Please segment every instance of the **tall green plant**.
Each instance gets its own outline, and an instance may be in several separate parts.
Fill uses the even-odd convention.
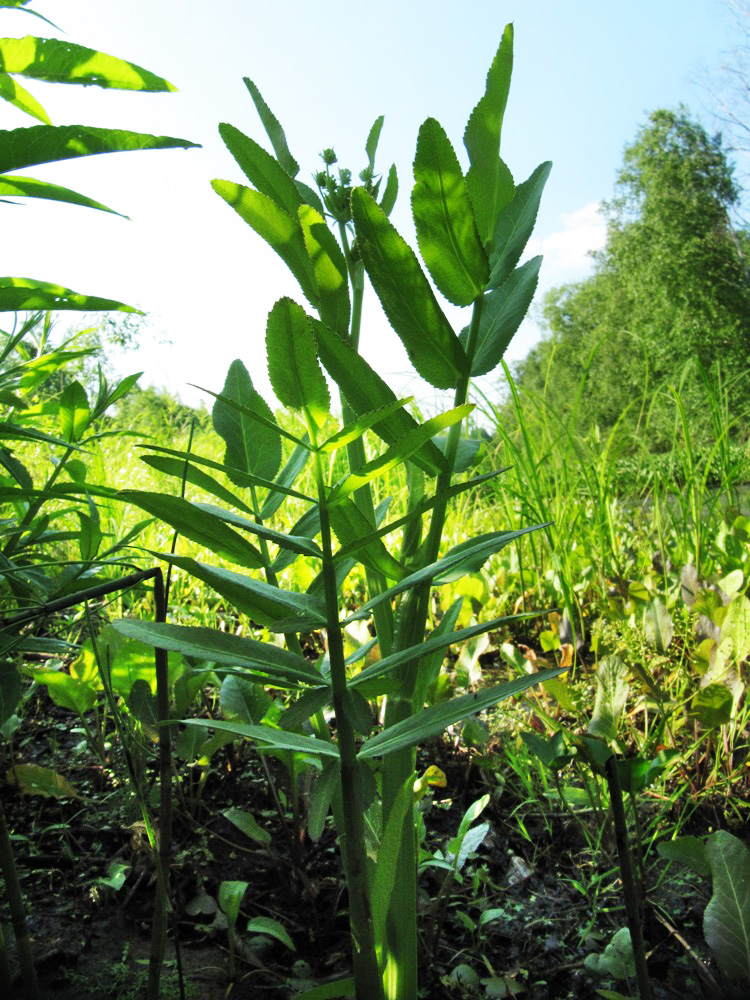
[[[201,628],[122,621],[117,627],[128,636],[214,662],[217,668],[295,693],[286,730],[231,722],[195,721],[254,739],[260,746],[305,752],[320,763],[315,815],[334,809],[349,892],[354,977],[325,996],[356,994],[358,1000],[413,1000],[417,997],[415,746],[454,723],[561,671],[545,671],[425,708],[427,687],[435,654],[509,620],[497,619],[455,631],[455,615],[425,640],[431,587],[478,570],[490,556],[533,528],[489,532],[441,551],[445,516],[451,499],[497,473],[466,479],[479,442],[462,438],[471,379],[497,367],[533,296],[541,258],[518,265],[535,220],[549,163],[517,186],[500,155],[500,138],[512,67],[513,31],[508,25],[489,72],[485,93],[470,116],[464,138],[470,166],[466,175],[440,123],[429,118],[420,129],[414,166],[413,211],[421,258],[438,291],[454,305],[472,308],[469,322],[458,335],[452,328],[419,259],[388,220],[398,186],[393,167],[382,194],[374,160],[383,118],[369,132],[361,186],[352,188],[349,170],[332,173],[336,153],[326,150],[317,193],[301,181],[282,128],[250,79],[245,81],[276,155],[230,125],[220,125],[221,135],[253,187],[221,179],[212,183],[218,194],[281,256],[298,282],[312,313],[288,297],[277,302],[269,314],[266,336],[270,381],[280,402],[298,416],[305,433],[281,429],[241,363],[234,362],[214,408],[214,424],[227,444],[224,465],[163,447],[149,461],[222,502],[222,507],[162,494],[126,491],[122,495],[244,571],[209,565],[177,554],[161,554],[170,564],[196,576],[256,623],[285,636],[287,647]],[[358,352],[365,272],[418,372],[434,387],[455,393],[451,410],[419,423]],[[342,629],[372,616],[380,657],[357,672],[345,656]],[[388,503],[376,507],[371,486],[397,467],[405,467],[410,488],[408,509],[389,520]],[[367,855],[362,817],[376,793],[373,772],[379,772],[382,790],[382,820],[374,867]],[[344,579],[357,562],[365,569],[368,597],[356,611],[342,614]],[[297,559],[313,559],[319,572],[305,593],[279,586],[282,573]],[[315,665],[302,656],[298,633],[324,628],[328,643],[325,657]],[[286,534],[269,525],[283,502],[300,504],[304,512]],[[341,392],[343,422],[334,430],[325,368]],[[384,728],[375,734],[369,700],[385,696]],[[366,461],[364,436],[380,438],[382,450]],[[314,484],[307,493],[296,479],[309,460]],[[335,707],[335,740],[324,723],[322,708]],[[295,447],[282,469],[282,438]],[[335,457],[346,448],[348,470],[343,476]],[[225,472],[230,488],[215,480],[215,471]]]

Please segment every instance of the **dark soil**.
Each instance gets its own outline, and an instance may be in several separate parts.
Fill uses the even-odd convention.
[[[590,847],[600,827],[589,814],[581,813],[578,822],[553,802],[543,810],[513,771],[499,738],[480,753],[445,741],[420,752],[420,768],[436,763],[446,774],[447,786],[436,789],[425,813],[428,850],[445,847],[469,805],[488,792],[492,800],[479,821],[490,821],[489,833],[465,867],[442,912],[436,903],[445,871],[427,866],[419,880],[423,996],[437,999],[520,995],[524,998],[596,998],[602,988],[628,993],[627,983],[595,979],[583,965],[587,953],[601,950],[625,921],[614,851],[607,827],[596,857]],[[179,998],[175,937],[188,998],[292,998],[298,989],[348,974],[350,968],[346,899],[334,832],[329,824],[318,842],[293,840],[291,815],[280,817],[257,753],[247,744],[217,752],[201,787],[199,771],[181,767],[182,781],[177,795],[171,875],[177,913],[171,928],[162,996]],[[154,890],[154,867],[127,782],[124,761],[115,744],[104,766],[88,748],[73,716],[55,707],[41,690],[26,703],[24,724],[13,740],[13,758],[3,760],[2,777],[12,764],[33,763],[56,769],[72,783],[79,797],[60,799],[23,795],[4,780],[2,794],[24,895],[43,997],[58,1000],[143,997]],[[703,944],[702,914],[709,897],[709,884],[665,865],[653,848],[643,862],[648,895],[644,923],[656,1000],[731,997]],[[240,879],[249,885],[240,911],[236,982],[228,983],[228,936],[214,909],[221,882]],[[247,810],[273,835],[267,848],[247,838],[221,814],[232,806]],[[270,917],[281,922],[295,944],[295,952],[270,938],[242,931],[251,917]],[[726,822],[720,809],[693,813],[691,832],[702,833]],[[126,881],[117,891],[100,884],[114,861],[129,865]],[[461,965],[470,966],[485,983],[466,987],[448,978]],[[284,770],[272,757],[267,761],[284,802]],[[644,798],[644,824],[664,808],[660,800]],[[490,910],[494,917],[477,931],[480,912]],[[7,928],[9,919],[3,896],[0,917]],[[155,762],[149,757],[145,774],[155,775]],[[18,977],[15,996],[24,997]]]

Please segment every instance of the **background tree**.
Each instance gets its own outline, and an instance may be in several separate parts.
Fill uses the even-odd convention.
[[[708,371],[719,368],[731,400],[743,410],[747,404],[747,376],[750,363],[750,279],[747,254],[748,233],[734,230],[729,216],[741,197],[719,135],[711,136],[682,109],[654,111],[631,145],[626,147],[613,201],[602,206],[608,223],[606,247],[595,255],[595,273],[584,281],[550,291],[543,304],[543,317],[549,335],[520,364],[516,373],[523,388],[538,392],[546,386],[550,398],[562,407],[570,406],[581,378],[587,372],[583,417],[585,423],[609,428],[629,405],[628,422],[635,426],[648,420],[648,405],[654,394],[668,385],[681,383],[692,420],[702,422],[699,363]],[[669,440],[672,428],[650,425],[650,431],[661,441]]]

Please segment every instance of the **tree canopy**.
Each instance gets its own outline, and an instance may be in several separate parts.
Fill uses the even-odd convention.
[[[585,403],[582,414],[585,423],[610,428],[628,407],[628,423],[648,422],[651,399],[668,385],[679,385],[692,418],[700,422],[700,364],[706,372],[718,368],[731,401],[744,410],[747,406],[750,359],[750,272],[748,266],[749,233],[733,228],[731,218],[740,196],[720,135],[711,136],[684,109],[655,111],[625,151],[613,200],[602,207],[607,219],[606,247],[595,254],[595,271],[589,279],[552,290],[543,301],[543,317],[548,335],[517,368],[520,386],[533,392],[544,389],[562,407],[568,405],[586,372]],[[650,428],[656,440],[665,439],[670,429],[658,426],[653,416]]]

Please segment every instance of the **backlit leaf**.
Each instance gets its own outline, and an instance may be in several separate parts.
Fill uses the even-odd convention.
[[[121,215],[101,203],[68,188],[58,185],[18,175],[0,176],[0,198],[19,197],[24,197],[56,201],[99,210],[114,214]]]
[[[248,179],[256,189],[273,200],[279,207],[293,217],[302,203],[302,198],[293,180],[276,159],[257,143],[232,125],[221,123],[219,127],[219,132],[227,147]]]
[[[90,417],[90,408],[85,390],[79,381],[75,380],[67,384],[60,397],[58,413],[58,420],[63,437],[68,441],[73,442],[79,441],[83,435],[88,425]]]
[[[608,742],[616,739],[618,722],[624,710],[629,692],[629,686],[627,678],[627,668],[620,658],[614,655],[603,657],[596,671],[597,689],[594,710],[588,729],[590,734]]]
[[[46,124],[52,124],[45,110],[35,97],[24,88],[6,72],[0,72],[0,98],[27,114]]]
[[[301,227],[297,218],[284,211],[269,197],[248,187],[225,180],[212,180],[213,190],[228,203],[248,225],[252,227],[279,255],[297,280],[308,301],[316,308],[319,300],[313,267],[307,252]]]
[[[386,216],[364,189],[356,188],[352,194],[352,210],[359,246],[368,274],[390,323],[401,339],[416,370],[424,379],[437,388],[446,389],[454,388],[468,367],[464,351],[439,305],[414,253],[391,224]]]
[[[311,324],[303,308],[289,298],[283,298],[276,302],[268,317],[266,339],[268,358],[269,377],[276,396],[283,405],[308,413],[320,428],[330,414],[330,397],[326,380],[317,357],[317,347]]]
[[[510,85],[513,61],[513,25],[509,24],[505,27],[501,42],[487,76],[485,93],[472,112],[464,134],[464,143],[468,153],[471,165],[466,178],[480,235],[486,246],[492,241],[497,220],[501,211],[510,201],[513,195],[513,184],[509,172],[500,158],[500,144],[503,121]]]
[[[126,90],[157,92],[172,92],[177,89],[166,80],[134,64],[113,56],[67,41],[26,36],[22,38],[0,38],[0,64],[6,72],[49,82],[89,85]]]
[[[282,457],[281,436],[266,424],[253,420],[251,416],[231,406],[232,400],[257,413],[273,424],[275,420],[270,407],[255,389],[248,371],[239,359],[231,363],[222,391],[222,398],[215,401],[212,411],[213,427],[226,443],[224,463],[228,468],[227,475],[235,485],[242,485],[233,474],[234,469],[272,481],[279,469]]]
[[[497,288],[511,275],[519,260],[533,230],[537,215],[543,189],[549,175],[552,165],[549,161],[540,165],[527,180],[517,186],[511,202],[500,212],[496,223],[490,260],[491,273],[489,283],[489,288]]]
[[[468,305],[483,292],[489,277],[488,260],[478,234],[464,178],[456,155],[445,132],[436,120],[429,118],[420,128],[414,165],[415,184],[412,195],[412,208],[420,251],[435,284],[445,297],[455,305]]]
[[[320,319],[330,328],[345,338],[348,334],[351,309],[346,261],[333,233],[329,230],[322,215],[313,208],[306,205],[300,208],[298,213],[304,236],[305,243],[313,268],[320,298]]]
[[[252,98],[262,123],[271,143],[277,158],[282,167],[291,177],[295,177],[299,171],[299,165],[290,153],[284,131],[280,124],[262,97],[256,85],[246,76],[243,80]]]
[[[81,294],[62,286],[27,278],[17,277],[0,277],[0,311],[57,311],[64,310],[89,311],[113,311],[138,312],[138,310],[119,301]]]

